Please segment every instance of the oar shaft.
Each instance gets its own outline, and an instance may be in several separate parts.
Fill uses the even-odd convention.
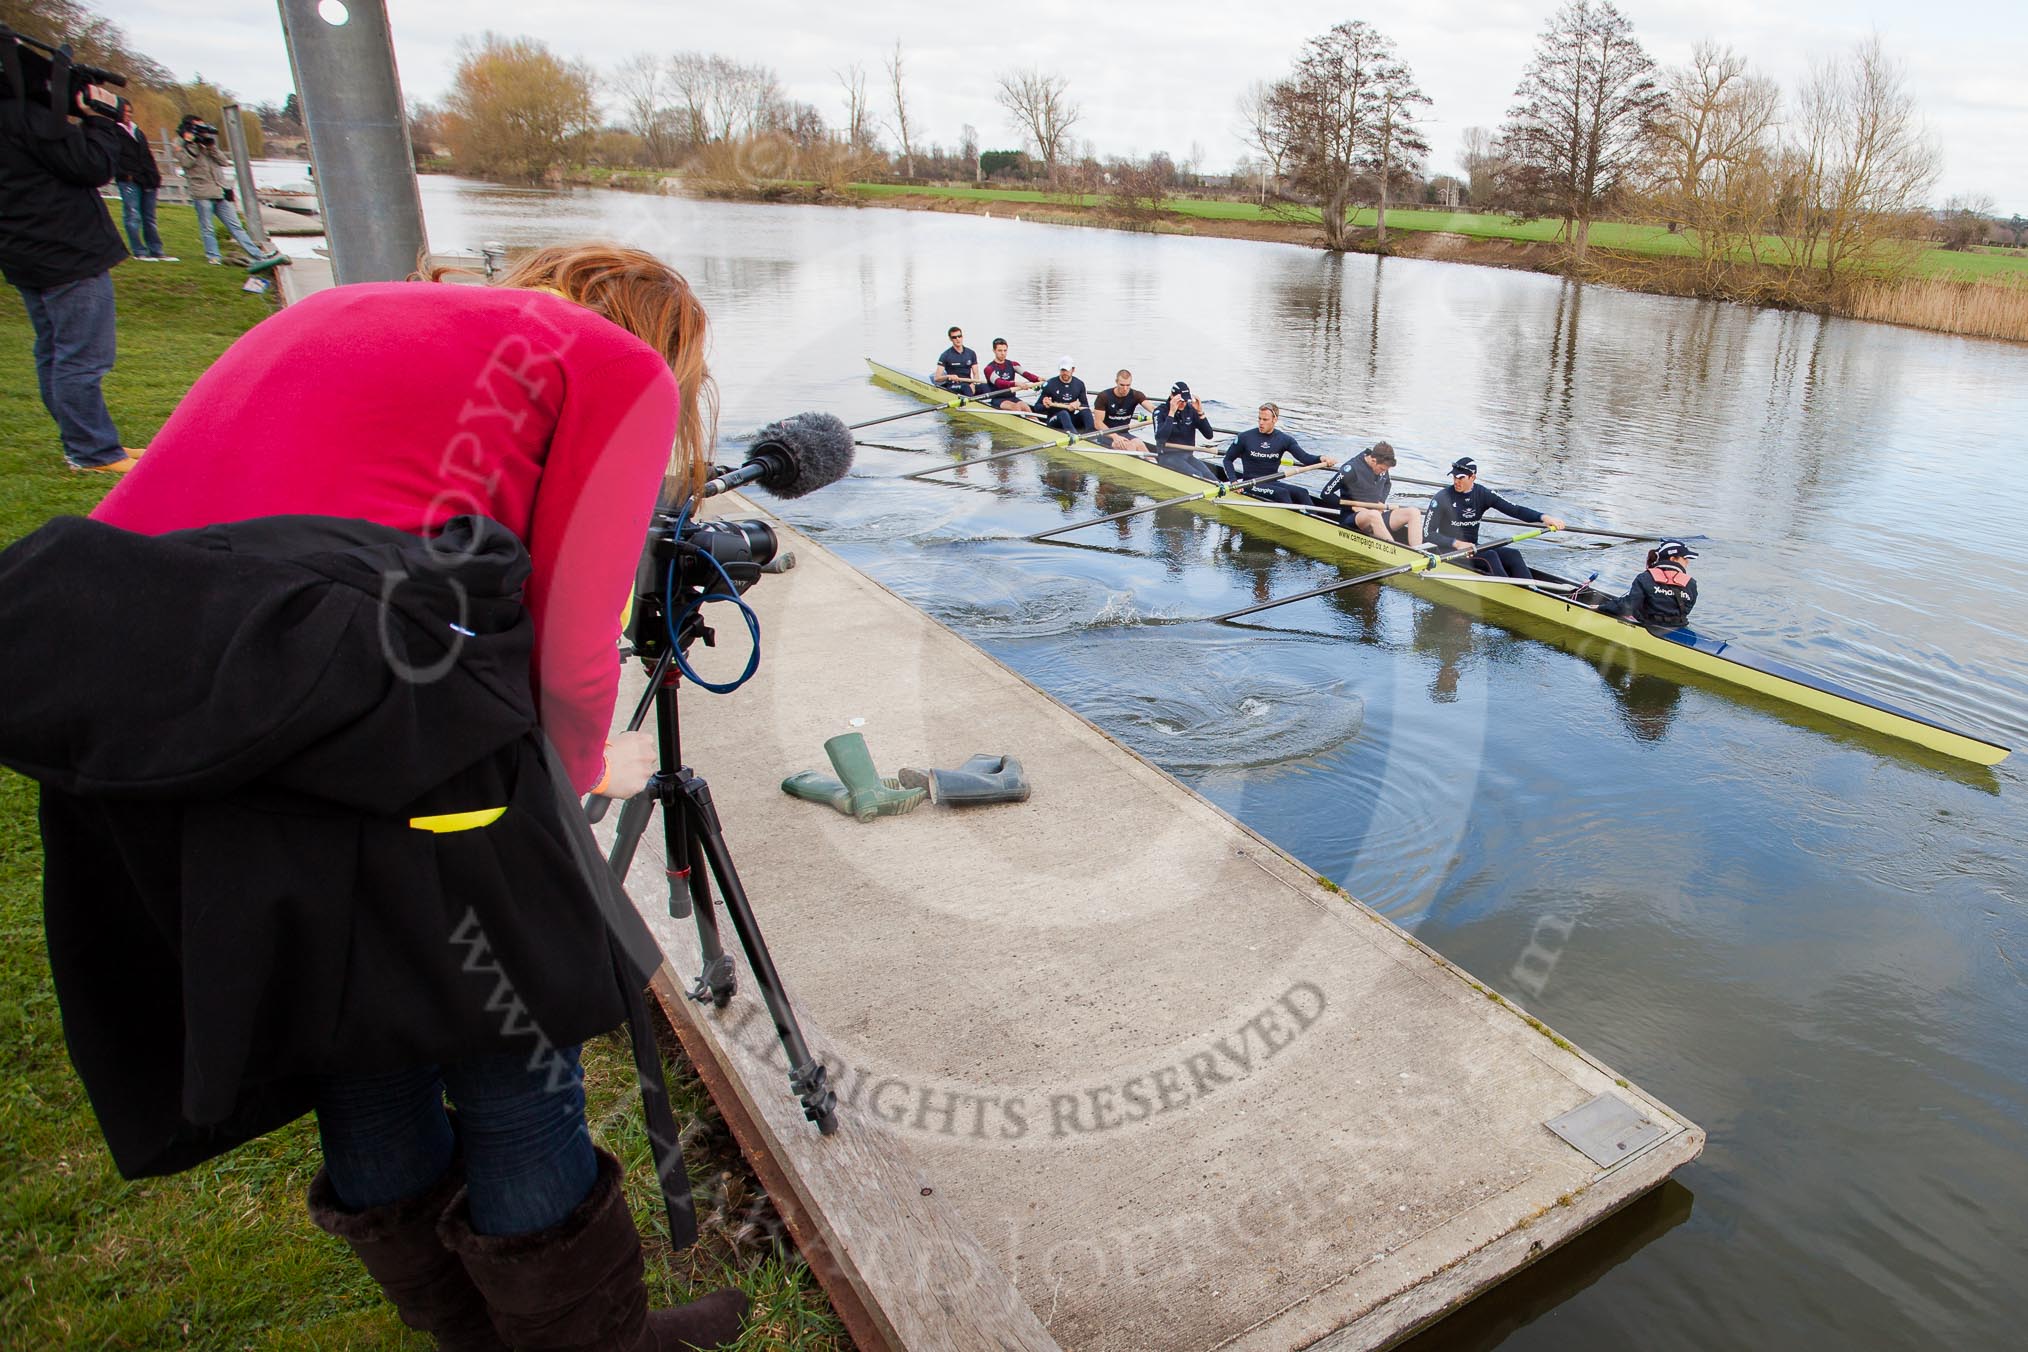
[[[1075,434],[1068,442],[1052,441],[952,462],[901,476],[906,479],[920,479],[982,463],[986,463],[1079,443],[1098,436],[1124,433],[1130,428],[1145,426],[1148,420],[1141,420],[1130,424],[1125,428],[1096,429],[1091,432]]]
[[[900,413],[848,425],[847,431],[855,431],[940,410],[946,410],[981,400],[1005,397],[1011,390],[1035,388],[1034,384],[1024,384],[1002,389],[997,389],[984,394],[959,397],[953,404],[934,404]]]
[[[1065,525],[1029,535],[1028,540],[1039,541],[1089,527],[1196,501],[1214,501],[1237,491],[1274,482],[1321,467],[1313,464],[1248,480],[1220,483],[1200,492],[1184,495]]]
[[[1561,533],[1582,534],[1634,541],[1651,542],[1669,537],[1647,534],[1642,534],[1566,525],[1561,528]]]
[[[1449,562],[1470,555],[1472,549],[1462,549],[1445,554],[1434,555],[1287,596],[1273,599],[1210,617],[1210,622],[1224,622],[1271,608],[1412,572],[1432,569],[1439,562]],[[1493,548],[1546,534],[1546,527],[1522,532],[1507,539],[1482,545],[1477,548]]]

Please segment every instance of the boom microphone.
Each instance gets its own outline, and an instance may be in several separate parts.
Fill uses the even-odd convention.
[[[718,468],[697,494],[699,498],[714,496],[755,481],[774,496],[785,499],[800,497],[839,480],[849,471],[855,454],[852,435],[840,419],[830,413],[804,412],[766,426],[757,432],[747,461],[737,469]]]

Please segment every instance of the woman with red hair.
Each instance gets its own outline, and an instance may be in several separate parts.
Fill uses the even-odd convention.
[[[616,640],[639,553],[665,474],[693,485],[700,479],[714,420],[704,310],[682,277],[648,253],[607,244],[542,249],[522,259],[494,286],[401,283],[342,286],[310,296],[250,330],[198,380],[140,462],[93,514],[99,521],[147,535],[295,514],[358,519],[427,537],[457,516],[491,517],[518,537],[529,557],[523,600],[534,627],[533,691],[541,724],[577,793],[636,794],[656,765],[653,738],[636,732],[608,742],[620,671]],[[451,1062],[316,1075],[313,1097],[325,1162],[309,1189],[314,1222],[349,1242],[406,1321],[448,1349],[714,1347],[738,1337],[746,1300],[729,1289],[671,1311],[647,1312],[638,1236],[622,1194],[619,1164],[589,1140],[576,1045],[534,1056],[508,1048]]]

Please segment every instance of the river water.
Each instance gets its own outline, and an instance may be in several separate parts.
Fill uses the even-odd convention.
[[[1262,615],[1260,631],[1136,621],[1211,613],[1349,574],[1189,512],[1164,512],[1037,545],[1022,534],[1144,500],[1038,455],[916,483],[896,476],[994,441],[936,413],[872,429],[850,480],[781,509],[786,517],[1708,1129],[1708,1152],[1665,1191],[1427,1336],[1431,1346],[1900,1348],[2017,1345],[2028,1320],[2028,792],[2020,759],[1977,771],[1648,674],[1615,670],[1383,586]],[[1095,392],[1123,364],[1149,392],[1187,378],[1226,429],[1270,397],[1307,447],[1341,456],[1384,435],[1421,479],[1471,452],[1489,483],[1578,522],[1695,537],[1700,627],[2015,745],[2028,741],[2028,576],[2005,499],[2028,424],[2028,349],[1857,323],[1623,293],[1513,271],[898,211],[723,205],[614,193],[558,194],[427,177],[424,202],[437,249],[614,237],[652,249],[685,271],[711,307],[727,446],[770,419],[811,407],[857,421],[912,407],[866,377],[865,355],[926,372],[953,322],[979,350],[1000,335],[1037,371],[1072,353]],[[1639,546],[1583,547],[1567,538],[1534,549],[1563,570],[1630,577]]]

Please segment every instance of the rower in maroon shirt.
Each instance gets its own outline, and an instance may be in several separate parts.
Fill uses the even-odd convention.
[[[1042,379],[1039,375],[1028,371],[1008,357],[1009,345],[1005,338],[995,338],[991,344],[994,360],[983,368],[984,382],[992,391],[1008,391],[1006,395],[998,395],[987,401],[990,407],[1006,411],[1027,412],[1027,405],[1010,392],[1031,387]]]

